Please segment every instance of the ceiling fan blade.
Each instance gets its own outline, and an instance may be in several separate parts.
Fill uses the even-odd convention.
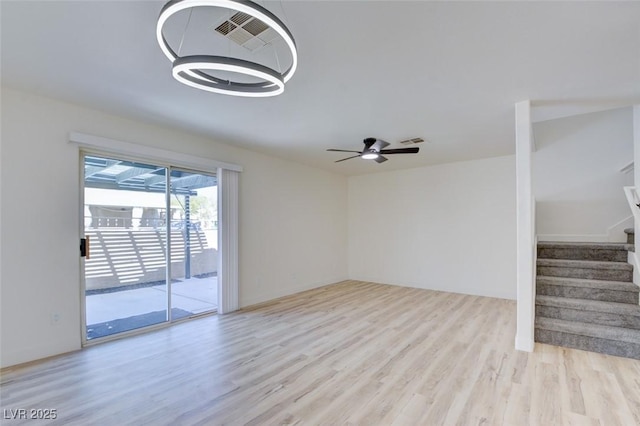
[[[419,151],[419,147],[408,147],[410,148],[389,149],[380,151],[381,154],[409,154],[418,153]]]
[[[337,162],[341,162],[349,159],[360,157],[360,155],[358,155],[349,157],[339,160],[335,161],[337,164]]]
[[[389,160],[385,157],[380,155],[374,159],[377,163],[381,163],[386,161]]]
[[[370,148],[376,150],[376,151],[380,151],[387,146],[391,144],[381,139],[376,139],[375,142]]]
[[[359,154],[362,152],[358,151],[349,150],[333,149],[327,149],[327,151],[336,152],[342,152],[359,153]]]

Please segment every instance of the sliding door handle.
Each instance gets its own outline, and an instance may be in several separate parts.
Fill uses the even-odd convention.
[[[85,238],[81,238],[80,241],[80,253],[81,257],[85,257],[86,259],[90,259],[90,238],[89,236],[85,236]]]

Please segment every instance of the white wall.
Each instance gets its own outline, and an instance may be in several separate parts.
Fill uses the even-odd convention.
[[[537,151],[534,153],[533,174],[534,193],[537,203],[536,226],[539,239],[546,240],[625,241],[624,228],[633,222],[623,223],[631,214],[622,187],[633,184],[633,173],[622,174],[619,170],[633,160],[633,124],[631,108],[618,109],[547,121],[533,124]],[[621,226],[609,229],[620,222]]]
[[[349,277],[355,279],[421,288],[512,299],[516,298],[516,225],[515,156],[508,156],[474,161],[454,163],[408,170],[353,177],[349,177]]]
[[[1,303],[1,362],[2,367],[78,349],[81,341],[80,314],[79,203],[79,158],[77,147],[68,143],[69,132],[76,131],[190,154],[242,165],[244,170],[240,177],[240,305],[244,306],[310,288],[347,279],[347,178],[327,172],[211,141],[206,138],[158,126],[148,125],[77,106],[3,88],[1,125],[2,161],[0,169],[1,199],[0,249]],[[57,325],[51,325],[50,314],[61,313]]]

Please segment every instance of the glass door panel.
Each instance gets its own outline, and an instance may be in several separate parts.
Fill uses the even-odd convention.
[[[217,308],[217,268],[218,238],[217,179],[215,175],[172,168],[170,178],[171,195],[170,199],[171,239],[171,273],[172,277],[171,292],[171,312],[173,320],[213,311]]]
[[[84,155],[84,233],[89,242],[89,255],[85,260],[85,290],[86,340],[99,338],[168,321],[167,255],[166,168],[148,164],[90,155]]]

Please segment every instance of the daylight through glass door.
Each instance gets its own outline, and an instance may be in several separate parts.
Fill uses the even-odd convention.
[[[87,341],[216,310],[217,300],[217,182],[215,176],[138,162],[91,155],[84,155],[84,233],[89,242],[88,257],[84,260],[86,341]],[[171,192],[167,193],[167,175],[170,169]]]
[[[171,195],[170,200],[171,236],[171,312],[173,320],[216,310],[217,304],[218,211],[217,180],[214,175],[172,168],[170,176]]]

